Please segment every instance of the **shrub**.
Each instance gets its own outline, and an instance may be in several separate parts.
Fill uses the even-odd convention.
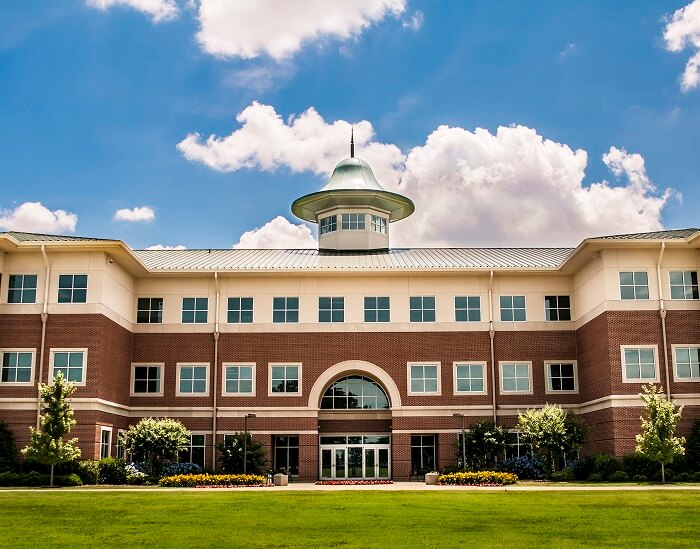
[[[98,463],[98,482],[101,484],[119,485],[127,483],[127,478],[124,461],[122,459],[111,457],[101,459]]]
[[[693,482],[700,482],[700,472],[689,473],[690,480]]]
[[[133,485],[140,485],[145,484],[148,479],[148,477],[141,465],[135,462],[125,463],[125,472],[128,484]]]
[[[593,473],[587,478],[588,482],[600,482],[604,480],[604,478],[602,474],[598,473]]]
[[[657,471],[655,475],[653,476],[653,480],[659,482],[673,481],[675,477],[675,472],[671,469],[665,469],[665,473],[664,471],[663,474],[661,470]]]
[[[591,454],[580,460],[573,467],[576,479],[581,480],[586,480],[593,474],[597,474],[601,476],[603,480],[607,478],[613,473],[621,469],[621,465],[618,459],[611,454],[598,453]]]
[[[552,473],[551,478],[554,481],[570,481],[575,480],[575,477],[573,469],[574,468],[568,467],[558,471]]]
[[[682,472],[682,473],[677,474],[674,480],[677,482],[688,482],[692,479],[690,479],[690,474],[686,472]]]
[[[49,475],[39,473],[35,471],[29,473],[24,475],[21,475],[19,480],[22,486],[42,486],[49,485],[51,479]]]
[[[700,420],[695,420],[692,427],[686,443],[686,464],[689,471],[700,471]]]
[[[648,477],[645,475],[636,475],[632,476],[631,480],[635,482],[646,482],[648,481]]]
[[[99,465],[97,461],[87,460],[79,462],[78,472],[77,473],[81,480],[83,484],[90,485],[94,485],[98,483]]]
[[[197,475],[178,475],[161,478],[159,482],[160,486],[167,487],[187,487],[210,486],[260,486],[266,484],[266,476],[251,474],[219,475],[199,474]]]
[[[625,482],[629,480],[629,474],[624,471],[615,471],[609,475],[608,480],[610,482]]]
[[[543,477],[543,469],[541,464],[537,458],[528,456],[522,456],[518,458],[512,458],[498,463],[494,468],[496,471],[512,473],[516,475],[520,479],[539,479]]]
[[[249,432],[246,439],[244,433],[236,433],[225,437],[224,440],[217,444],[220,455],[221,468],[223,472],[231,474],[242,473],[244,468],[244,454],[246,454],[246,472],[254,473],[263,470],[266,463],[265,450],[261,442],[255,441]]]
[[[622,459],[622,464],[623,470],[631,476],[639,475],[643,475],[648,478],[653,477],[659,469],[659,464],[640,453],[635,453],[624,456]]]
[[[161,468],[160,477],[163,477],[192,474],[199,474],[203,471],[202,467],[194,463],[180,463],[176,462],[174,463],[168,463]]]
[[[14,437],[12,432],[6,423],[0,420],[0,472],[15,470],[17,465],[17,456],[16,447],[14,441]]]
[[[72,474],[57,476],[55,479],[55,484],[59,486],[82,486],[83,483],[80,477],[77,474],[73,473]]]
[[[438,484],[457,485],[508,485],[516,483],[519,478],[514,474],[505,472],[487,471],[481,471],[477,472],[459,472],[440,475],[438,478]]]
[[[16,486],[20,485],[19,482],[20,475],[16,473],[10,472],[0,473],[0,486]]]

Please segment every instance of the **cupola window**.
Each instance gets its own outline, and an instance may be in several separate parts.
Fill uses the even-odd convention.
[[[376,215],[371,215],[371,231],[381,234],[387,234],[387,219]]]
[[[321,234],[325,234],[337,231],[337,216],[333,215],[320,219],[320,228]]]
[[[365,230],[365,214],[357,213],[349,213],[347,214],[342,214],[342,230]]]

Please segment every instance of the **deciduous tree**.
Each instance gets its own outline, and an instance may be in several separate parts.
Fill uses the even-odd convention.
[[[185,427],[182,423],[174,419],[164,418],[144,418],[135,425],[130,426],[128,431],[122,434],[121,441],[125,448],[130,454],[133,460],[146,464],[149,474],[154,475],[158,473],[161,465],[164,461],[177,461],[178,453],[186,448],[189,443],[191,433]]]

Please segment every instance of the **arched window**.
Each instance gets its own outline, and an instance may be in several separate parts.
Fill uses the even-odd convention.
[[[321,399],[321,409],[346,410],[360,410],[389,409],[389,401],[382,387],[370,378],[357,375],[352,375],[340,378],[330,385]]]

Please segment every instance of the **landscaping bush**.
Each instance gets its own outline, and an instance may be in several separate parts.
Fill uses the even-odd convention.
[[[587,478],[588,482],[602,482],[604,479],[603,475],[599,473],[593,473]]]
[[[624,471],[615,471],[609,475],[608,480],[610,482],[627,482],[629,479],[629,474]]]
[[[262,475],[248,474],[235,474],[231,475],[227,474],[221,475],[199,474],[197,475],[178,475],[161,478],[159,482],[160,486],[167,487],[187,487],[210,486],[260,486],[266,484],[266,477]]]
[[[622,459],[622,466],[624,471],[626,472],[632,477],[636,475],[643,475],[649,478],[654,476],[658,472],[660,467],[658,463],[651,460],[645,456],[639,453],[635,453],[624,456]]]
[[[517,482],[518,478],[515,474],[505,472],[487,471],[481,471],[477,472],[460,472],[440,475],[438,478],[438,484],[457,485],[509,485]]]
[[[593,473],[601,476],[604,481],[609,475],[621,469],[620,461],[614,456],[610,454],[597,453],[591,454],[579,460],[573,467],[574,473],[577,480],[587,480]]]
[[[666,468],[665,470],[665,481],[673,481],[675,477],[675,471],[671,469]],[[661,482],[662,482],[663,479],[661,470],[660,470],[652,477],[654,481]]]
[[[98,463],[98,480],[99,484],[121,485],[127,483],[127,477],[124,460],[112,457],[102,458]]]
[[[32,487],[49,485],[50,481],[50,475],[34,471],[33,472],[21,474],[10,472],[0,473],[0,486],[13,487]],[[55,476],[54,481],[54,486],[81,486],[82,482],[79,476],[75,474],[63,475]]]
[[[677,474],[674,480],[676,482],[688,482],[692,479],[690,479],[690,474],[686,472],[682,472],[678,474]]]
[[[82,486],[83,483],[80,477],[77,474],[73,473],[68,475],[63,475],[55,477],[54,482],[57,486]]]
[[[88,485],[95,485],[98,483],[99,465],[98,461],[87,460],[83,461],[80,461],[78,465],[78,471],[77,473],[81,480],[83,484]]]
[[[125,463],[125,471],[127,479],[127,484],[134,485],[141,485],[148,482],[148,477],[143,467],[139,464],[135,462]]]
[[[567,467],[559,471],[554,472],[551,476],[551,480],[556,481],[570,481],[575,480],[574,471],[572,467]]]
[[[686,454],[685,458],[688,471],[700,471],[700,420],[695,420],[692,427],[686,442]]]
[[[175,462],[166,464],[161,468],[160,477],[165,477],[181,475],[195,474],[199,474],[203,471],[202,467],[194,463],[181,463]]]
[[[18,486],[20,475],[16,473],[10,472],[0,473],[0,486],[6,487],[9,486]]]
[[[637,482],[646,482],[648,481],[648,477],[645,475],[634,475],[631,479],[632,481]]]
[[[692,472],[694,473],[689,473],[689,475],[690,481],[695,482],[700,482],[700,472]]]
[[[20,476],[19,482],[21,486],[45,486],[50,484],[50,475],[42,474],[35,471]]]
[[[13,434],[6,422],[0,421],[0,472],[7,471],[15,471],[17,464],[17,454]]]
[[[543,478],[543,469],[541,464],[537,458],[526,456],[520,456],[522,457],[508,459],[498,463],[494,468],[497,471],[515,474],[520,479],[529,479],[531,480]]]

